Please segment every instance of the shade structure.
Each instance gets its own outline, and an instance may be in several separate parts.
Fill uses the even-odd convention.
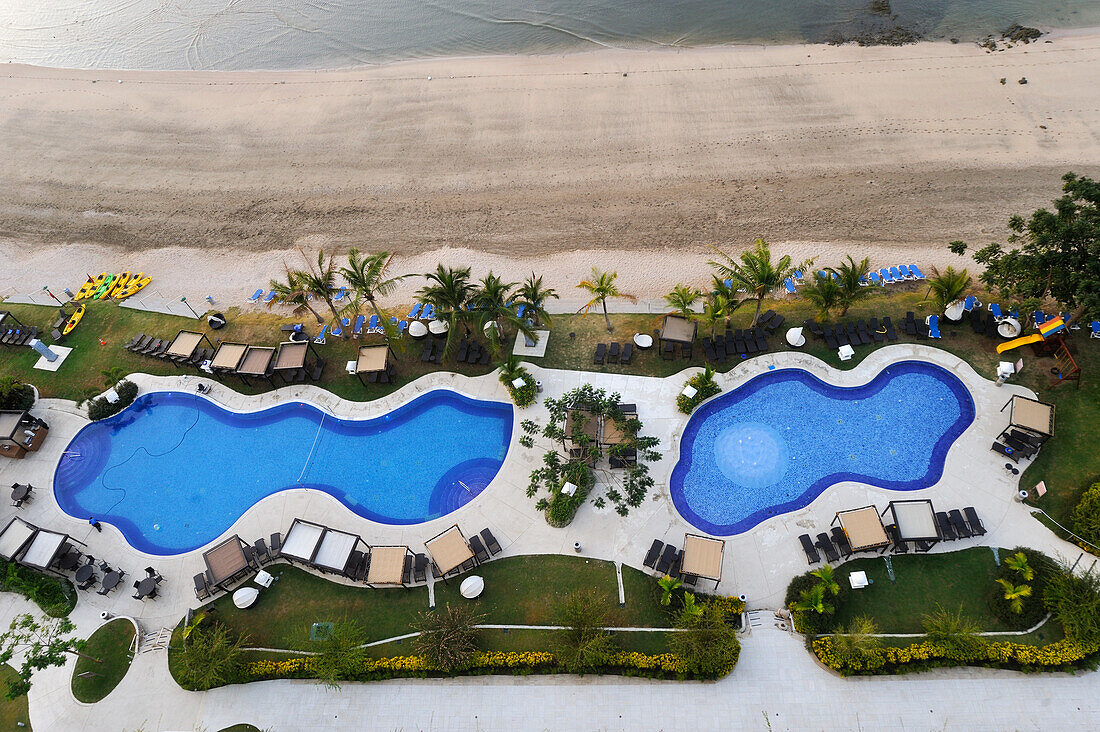
[[[0,558],[10,561],[28,545],[39,530],[35,527],[17,516],[11,520],[0,534]]]
[[[1055,410],[1055,406],[1022,396],[1016,395],[1009,401],[1010,408],[1010,426],[1021,427],[1046,437],[1053,437]]]
[[[209,571],[212,582],[217,585],[233,579],[249,569],[249,564],[244,552],[244,542],[235,534],[202,555]]]
[[[600,442],[605,445],[616,445],[621,444],[627,441],[628,437],[621,429],[618,422],[612,419],[606,419],[604,422]]]
[[[429,332],[433,335],[440,336],[446,334],[449,330],[449,323],[441,320],[433,320],[428,325]]]
[[[299,519],[295,519],[284,541],[279,555],[292,559],[298,559],[302,561],[312,563],[325,530],[323,526]]]
[[[270,347],[265,347],[249,346],[236,372],[241,375],[248,376],[267,376],[269,368],[275,355],[275,349]]]
[[[568,412],[565,425],[566,440],[572,441],[576,426],[579,422],[583,421],[582,430],[583,434],[593,441],[597,441],[599,425],[596,415],[589,411],[582,409],[573,409]]]
[[[685,534],[681,573],[714,580],[721,581],[724,541],[693,534]]]
[[[428,326],[421,321],[417,320],[410,323],[408,327],[408,333],[410,337],[419,339],[422,338],[428,334]]]
[[[187,359],[191,358],[205,336],[201,333],[191,331],[181,330],[163,354],[169,358],[176,358]]]
[[[426,542],[425,545],[441,574],[445,575],[473,559],[474,555],[458,526],[455,525]]]
[[[39,530],[29,544],[21,560],[22,564],[42,570],[48,569],[64,548],[69,537],[67,535],[45,530]]]
[[[370,564],[366,581],[370,585],[398,585],[402,584],[405,559],[409,552],[408,548],[403,546],[378,546],[371,548],[370,557]]]
[[[891,514],[898,531],[899,538],[904,541],[939,541],[941,537],[935,517],[935,513],[931,500],[905,500],[891,502],[887,509]]]
[[[223,342],[218,347],[213,358],[211,359],[210,368],[214,370],[231,371],[235,370],[240,366],[245,354],[249,347],[248,344],[238,343]]]
[[[357,535],[326,528],[318,546],[312,563],[319,568],[341,572],[345,570],[352,552],[361,540]]]
[[[675,315],[666,315],[663,322],[660,334],[660,340],[682,343],[693,343],[695,339],[698,324],[681,316]]]
[[[802,347],[806,342],[802,327],[796,327],[788,330],[785,336],[786,342],[793,347]]]
[[[382,344],[380,345],[361,346],[358,350],[356,366],[356,374],[378,372],[383,371],[387,368],[389,349],[388,345]]]
[[[838,512],[836,517],[847,536],[852,550],[857,551],[885,546],[890,543],[876,506],[866,507]]]
[[[302,342],[289,341],[280,343],[273,367],[274,370],[297,370],[304,366],[309,346],[308,342]]]

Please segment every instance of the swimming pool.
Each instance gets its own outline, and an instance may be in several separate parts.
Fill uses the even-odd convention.
[[[511,439],[512,405],[471,399],[450,391],[437,389],[377,418],[357,421],[340,420],[304,403],[286,403],[260,412],[234,413],[200,396],[178,392],[158,392],[140,396],[129,408],[109,419],[84,426],[66,449],[55,472],[54,489],[60,508],[79,519],[93,518],[117,526],[135,548],[152,554],[171,555],[199,548],[216,538],[256,502],[281,490],[303,487],[327,492],[361,517],[386,524],[416,524],[450,513],[480,493],[498,473]]]
[[[712,535],[739,534],[772,516],[805,507],[831,485],[843,481],[856,481],[903,492],[927,487],[939,480],[948,448],[974,420],[974,402],[968,390],[952,373],[932,364],[915,361],[893,363],[861,387],[830,386],[803,369],[782,369],[768,372],[705,404],[690,418],[682,439],[680,458],[673,469],[670,488],[675,507],[688,522]]]

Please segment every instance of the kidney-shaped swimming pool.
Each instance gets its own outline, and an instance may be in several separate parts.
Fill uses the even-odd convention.
[[[303,487],[324,491],[364,518],[387,524],[416,524],[447,514],[468,502],[495,478],[511,442],[512,405],[471,399],[450,391],[437,389],[377,418],[358,421],[339,420],[306,403],[286,403],[260,412],[234,413],[196,395],[178,392],[157,392],[141,396],[118,416],[83,427],[66,449],[55,472],[54,491],[61,509],[80,519],[94,518],[117,526],[136,549],[165,556],[193,550],[215,539],[256,502],[281,490]]]
[[[829,486],[842,481],[856,481],[894,490],[915,490],[933,485],[941,477],[947,449],[974,420],[974,401],[958,377],[933,364],[907,360],[890,365],[864,386],[846,388],[829,385],[802,369],[772,370],[700,407],[690,419],[681,442],[681,454],[671,476],[671,494],[676,508],[689,523],[711,534],[730,535],[745,531],[772,516],[806,507]]]

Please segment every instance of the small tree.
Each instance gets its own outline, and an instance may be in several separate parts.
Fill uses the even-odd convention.
[[[1007,579],[999,578],[995,580],[1003,588],[1004,594],[1004,598],[1009,604],[1011,611],[1016,614],[1022,614],[1024,605],[1024,599],[1031,596],[1032,592],[1031,586],[1027,585],[1016,585]]]
[[[532,318],[535,328],[540,327],[543,321],[549,328],[552,324],[552,318],[545,309],[548,299],[559,299],[559,296],[553,288],[543,287],[543,276],[537,276],[533,273],[522,283],[517,291],[520,302],[525,305],[524,318]]]
[[[605,600],[592,589],[576,591],[566,596],[560,603],[557,609],[558,623],[566,629],[556,634],[556,644],[557,656],[568,671],[579,672],[602,665],[615,650],[614,641],[604,627],[607,610]]]
[[[925,305],[931,303],[936,312],[941,313],[945,310],[947,306],[961,299],[971,284],[972,279],[966,269],[959,271],[949,266],[941,273],[933,268],[933,276],[928,280],[929,290],[921,304]]]
[[[864,258],[858,263],[848,254],[845,261],[834,268],[830,268],[826,271],[837,275],[836,281],[839,289],[839,302],[841,309],[839,314],[842,318],[852,305],[872,295],[872,289],[864,284],[864,279],[869,271],[869,258]]]
[[[817,316],[824,321],[830,320],[832,309],[842,306],[843,293],[837,281],[830,277],[823,277],[819,275],[815,275],[809,284],[801,289],[801,296],[808,300],[815,308]]]
[[[465,668],[477,651],[480,632],[477,627],[483,620],[485,616],[476,613],[471,605],[452,605],[448,603],[443,610],[437,608],[425,613],[421,613],[414,627],[420,633],[415,642],[416,651],[430,663],[448,672]]]
[[[964,614],[961,606],[952,612],[939,606],[934,613],[923,615],[922,622],[926,636],[932,642],[943,646],[951,654],[957,656],[969,656],[986,643],[979,633],[981,628],[973,619]]]
[[[321,641],[317,653],[313,658],[313,669],[318,680],[335,689],[340,688],[339,681],[351,679],[369,657],[366,645],[366,631],[356,622],[345,618],[334,623],[328,637]]]
[[[183,686],[197,690],[204,690],[228,683],[239,669],[242,648],[247,640],[246,636],[238,635],[234,637],[224,625],[214,624],[209,627],[193,629],[179,651],[176,666],[178,679]]]
[[[17,653],[22,655],[22,664],[18,670],[18,677],[8,682],[7,699],[14,699],[26,694],[31,686],[31,679],[35,671],[64,665],[69,653],[98,663],[102,661],[81,653],[87,642],[70,636],[76,626],[66,618],[49,618],[44,616],[39,620],[28,614],[20,614],[13,619],[8,630],[0,636],[0,664],[9,663]]]
[[[670,606],[674,591],[682,586],[682,582],[679,578],[675,578],[667,574],[658,579],[658,585],[662,592],[660,603],[664,606]]]
[[[1083,646],[1094,647],[1100,643],[1100,576],[1093,572],[1074,573],[1068,564],[1062,564],[1048,579],[1043,595],[1044,604],[1062,626],[1068,639]]]
[[[1100,545],[1100,482],[1092,484],[1082,495],[1072,514],[1073,520],[1073,531],[1079,536],[1095,545]]]
[[[739,657],[740,645],[736,630],[727,620],[725,612],[716,602],[706,602],[701,607],[701,613],[689,616],[682,616],[676,626],[682,630],[669,634],[669,650],[680,658],[688,671],[705,676],[715,676],[727,672],[735,666]]]
[[[115,387],[126,377],[127,373],[124,368],[117,366],[113,366],[100,372],[104,379],[104,383],[109,389]]]
[[[830,564],[825,564],[818,569],[811,572],[813,576],[817,577],[819,581],[825,588],[832,597],[836,597],[840,591],[840,587],[835,576],[834,568]]]
[[[616,283],[617,272],[602,272],[593,266],[591,278],[581,281],[576,287],[587,291],[593,298],[579,311],[585,314],[595,305],[601,305],[603,312],[608,332],[613,332],[613,327],[609,318],[606,304],[607,298],[624,298],[636,303],[636,297],[620,292]]]
[[[756,310],[750,326],[755,326],[759,318],[763,300],[769,294],[782,286],[783,282],[797,271],[809,268],[814,260],[808,260],[796,266],[789,255],[785,255],[773,262],[769,245],[763,238],[757,238],[752,249],[741,253],[737,259],[712,246],[719,258],[708,262],[716,270],[718,278],[731,279],[734,286],[747,290],[756,302]]]
[[[694,314],[693,307],[702,295],[701,291],[697,288],[681,284],[677,284],[671,292],[664,296],[665,301],[674,312],[686,318],[691,318]]]
[[[818,583],[809,589],[801,592],[799,600],[792,605],[791,609],[797,612],[811,612],[820,615],[831,615],[836,609],[827,601],[828,590],[824,584]]]
[[[857,667],[874,667],[882,664],[877,657],[877,652],[881,645],[881,641],[877,636],[878,629],[875,623],[869,618],[861,616],[856,618],[841,632],[836,633],[832,638],[832,645],[833,651],[850,665]]]
[[[1030,582],[1035,576],[1034,570],[1030,565],[1027,556],[1022,551],[1006,556],[1004,560],[1005,565],[1024,580]]]

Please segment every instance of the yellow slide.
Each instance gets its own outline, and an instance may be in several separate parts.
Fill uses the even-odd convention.
[[[1008,341],[997,346],[996,350],[999,354],[1028,344],[1045,340],[1041,334],[1033,334],[1027,336]]]

